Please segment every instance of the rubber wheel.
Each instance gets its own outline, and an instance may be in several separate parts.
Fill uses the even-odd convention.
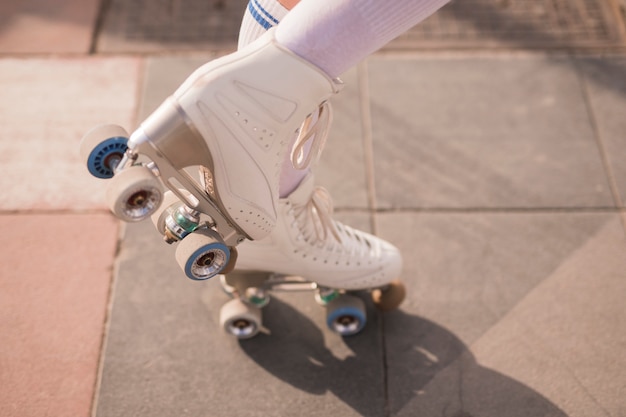
[[[223,305],[220,311],[220,324],[227,333],[234,336],[239,339],[248,339],[253,337],[258,334],[261,329],[262,323],[262,314],[260,308],[243,302],[238,297],[229,301]]]
[[[382,288],[373,290],[372,293],[372,299],[377,308],[383,311],[391,311],[397,309],[401,304],[405,298],[406,294],[406,289],[403,283],[399,280],[394,280],[386,286]]]
[[[106,199],[110,209],[117,217],[127,222],[134,222],[142,220],[148,217],[158,209],[163,198],[163,190],[161,184],[149,168],[141,165],[137,165],[125,169],[119,172],[113,177],[109,183],[106,194]]]
[[[88,132],[82,139],[80,143],[80,152],[81,158],[86,164],[88,170],[94,177],[105,179],[114,177],[114,170],[128,148],[127,144],[128,140],[128,134],[122,127],[115,125],[102,125],[96,127]]]
[[[179,243],[176,249],[176,259],[188,278],[195,280],[205,280],[213,277],[217,275],[228,265],[230,257],[229,250],[218,233],[210,229],[199,229],[188,235]]]
[[[357,297],[348,294],[344,294],[328,302],[327,307],[327,319],[326,321],[328,328],[342,336],[350,336],[359,333],[364,327],[366,323],[366,314],[364,301]]]
[[[229,247],[230,257],[228,262],[224,268],[219,272],[222,274],[228,274],[234,271],[238,257],[238,252],[236,247]]]

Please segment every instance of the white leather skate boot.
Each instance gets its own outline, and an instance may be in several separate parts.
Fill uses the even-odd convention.
[[[239,255],[236,271],[268,271],[280,274],[298,276],[325,287],[349,290],[381,287],[398,278],[402,267],[402,259],[399,250],[389,243],[377,237],[351,228],[332,219],[332,203],[326,190],[320,187],[315,187],[313,174],[309,174],[294,192],[279,201],[277,225],[267,238],[256,241],[246,241],[239,245]]]
[[[290,149],[290,139],[301,123],[324,102],[339,90],[340,82],[330,78],[319,69],[276,43],[274,37],[274,30],[270,30],[256,41],[234,53],[213,61],[197,69],[140,127],[131,137],[128,144],[130,149],[151,146],[161,159],[169,162],[157,166],[166,185],[175,192],[181,188],[180,184],[170,183],[169,173],[177,175],[184,167],[197,166],[204,167],[208,178],[207,192],[229,224],[250,239],[260,239],[268,235],[275,227],[278,215],[278,185],[282,163]],[[200,201],[205,188],[189,187],[185,179],[184,187]],[[165,171],[166,165],[174,167],[176,171]]]

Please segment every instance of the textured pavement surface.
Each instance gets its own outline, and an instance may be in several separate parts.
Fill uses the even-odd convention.
[[[374,55],[343,76],[347,88],[334,100],[335,123],[315,179],[331,191],[338,219],[389,239],[404,253],[407,299],[398,311],[381,314],[367,300],[368,326],[356,337],[341,338],[325,328],[325,312],[308,293],[278,294],[263,311],[266,333],[239,343],[219,329],[219,309],[228,299],[216,281],[198,283],[185,279],[174,259],[174,248],[164,244],[150,222],[124,225],[110,215],[103,200],[106,183],[89,177],[78,154],[79,139],[90,127],[107,121],[133,129],[195,68],[220,53],[184,39],[186,54],[132,36],[113,38],[103,17],[122,11],[123,2],[68,1],[58,8],[54,2],[32,0],[0,6],[0,119],[5,133],[0,142],[0,222],[6,241],[0,262],[0,416],[319,416],[379,416],[516,417],[520,416],[619,417],[626,415],[626,311],[623,300],[626,295],[626,62],[623,16],[616,12],[588,29],[610,25],[602,48],[581,50],[579,38],[572,38],[573,49],[532,48],[499,33],[480,33],[486,47],[432,49],[433,42]],[[618,2],[605,0],[600,9],[617,11]],[[456,13],[445,10],[441,18],[450,26]],[[124,55],[103,50],[115,44]]]

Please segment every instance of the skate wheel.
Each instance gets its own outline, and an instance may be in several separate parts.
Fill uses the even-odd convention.
[[[227,264],[226,265],[221,271],[222,274],[228,274],[232,272],[235,268],[237,259],[238,259],[238,252],[236,247],[230,247],[229,249],[230,257]]]
[[[346,294],[344,294],[328,302],[327,307],[327,325],[333,331],[343,336],[349,336],[359,333],[364,327],[366,323],[365,303],[358,297]]]
[[[219,274],[228,263],[230,257],[229,250],[218,233],[210,229],[201,229],[187,235],[178,245],[176,252],[176,258],[178,263],[185,273],[188,278],[195,280],[205,280]]]
[[[398,308],[403,301],[406,295],[406,289],[403,283],[399,280],[394,280],[386,286],[382,288],[373,290],[372,293],[372,299],[375,305],[382,311],[390,311]]]
[[[115,125],[103,125],[95,128],[88,132],[82,139],[80,145],[80,154],[82,159],[86,162],[88,171],[95,177],[105,179],[113,177],[115,168],[122,158],[127,149],[128,134],[122,127]]]
[[[112,178],[107,189],[106,195],[106,199],[112,212],[119,218],[128,222],[133,222],[142,220],[146,218],[159,208],[163,197],[163,194],[161,185],[150,169],[140,165],[130,167],[119,172]]]
[[[246,339],[254,337],[261,330],[261,308],[248,304],[237,298],[236,298],[223,305],[220,311],[220,323],[223,329],[228,333],[240,339]]]

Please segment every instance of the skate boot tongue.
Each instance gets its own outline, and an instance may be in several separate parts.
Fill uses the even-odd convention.
[[[324,187],[315,186],[314,181],[314,176],[309,173],[295,191],[289,195],[287,199],[293,208],[296,220],[305,242],[322,244],[329,243],[329,239],[336,243],[341,243],[341,239],[334,222],[332,218],[333,208],[332,199]]]

